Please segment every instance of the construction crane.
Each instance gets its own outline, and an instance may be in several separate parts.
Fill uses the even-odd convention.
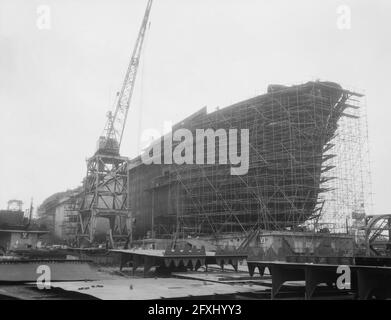
[[[90,245],[95,242],[98,220],[103,218],[109,220],[109,229],[104,240],[113,247],[120,243],[128,241],[131,231],[131,226],[129,214],[127,170],[128,158],[120,156],[120,148],[134,88],[146,31],[149,24],[149,18],[153,0],[148,0],[147,6],[128,68],[121,89],[118,93],[114,112],[108,113],[103,135],[99,138],[97,150],[93,156],[87,160],[87,175],[83,182],[83,190],[75,200],[73,209],[79,217],[76,235],[77,240],[80,246],[83,239],[88,241]]]
[[[104,134],[99,138],[98,145],[98,153],[119,155],[119,152],[125,127],[130,104],[135,86],[135,82],[139,65],[141,53],[147,28],[153,0],[148,0],[148,2],[144,17],[139,31],[138,36],[132,55],[121,90],[118,94],[114,113],[108,111],[107,120],[104,130]]]

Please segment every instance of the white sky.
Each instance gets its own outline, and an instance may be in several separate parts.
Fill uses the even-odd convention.
[[[388,184],[391,179],[391,114],[388,97],[388,88],[391,71],[391,2],[387,0],[359,0],[353,1],[325,0],[155,0],[151,15],[151,27],[148,34],[135,94],[128,120],[122,148],[122,155],[136,156],[139,127],[163,129],[164,121],[177,122],[205,105],[213,109],[217,106],[221,107],[265,92],[269,83],[291,84],[304,82],[318,78],[336,82],[365,92],[368,110],[374,209],[376,213],[389,213],[391,208]],[[5,207],[7,200],[14,198],[23,199],[26,208],[31,196],[37,205],[53,193],[77,186],[85,174],[85,159],[94,153],[96,141],[104,126],[106,112],[111,108],[116,91],[120,88],[147,1],[143,0],[70,0],[0,0],[0,208]],[[350,31],[337,29],[337,7],[345,4],[350,6],[352,15]],[[51,11],[51,30],[41,30],[36,27],[38,5],[48,5]]]

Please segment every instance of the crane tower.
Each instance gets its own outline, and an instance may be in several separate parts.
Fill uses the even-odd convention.
[[[76,235],[78,240],[86,239],[89,243],[93,243],[96,239],[97,224],[99,219],[107,219],[109,227],[108,233],[113,244],[125,241],[129,236],[130,231],[129,210],[127,200],[128,185],[127,170],[128,158],[120,155],[120,148],[135,84],[143,44],[153,0],[148,0],[148,2],[144,16],[122,86],[117,96],[114,112],[108,112],[103,134],[98,141],[97,150],[93,156],[87,160],[87,173],[83,183],[83,190],[78,199],[76,205],[79,221]]]

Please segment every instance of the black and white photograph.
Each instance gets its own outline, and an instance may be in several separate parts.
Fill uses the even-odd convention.
[[[369,300],[391,300],[391,172],[391,112],[389,92],[391,69],[391,1],[379,0],[0,0],[0,300],[126,300],[146,318],[166,319],[213,316],[250,319],[248,301],[269,304],[291,300]]]

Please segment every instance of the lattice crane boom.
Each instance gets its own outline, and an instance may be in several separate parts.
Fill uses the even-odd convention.
[[[104,131],[104,135],[100,137],[98,144],[98,151],[96,152],[102,153],[119,154],[119,151],[121,144],[125,127],[130,104],[134,90],[137,73],[139,65],[140,57],[148,24],[151,9],[153,0],[148,0],[148,2],[145,13],[138,35],[137,39],[127,71],[121,89],[118,94],[114,114],[110,111],[107,116],[107,120]]]

